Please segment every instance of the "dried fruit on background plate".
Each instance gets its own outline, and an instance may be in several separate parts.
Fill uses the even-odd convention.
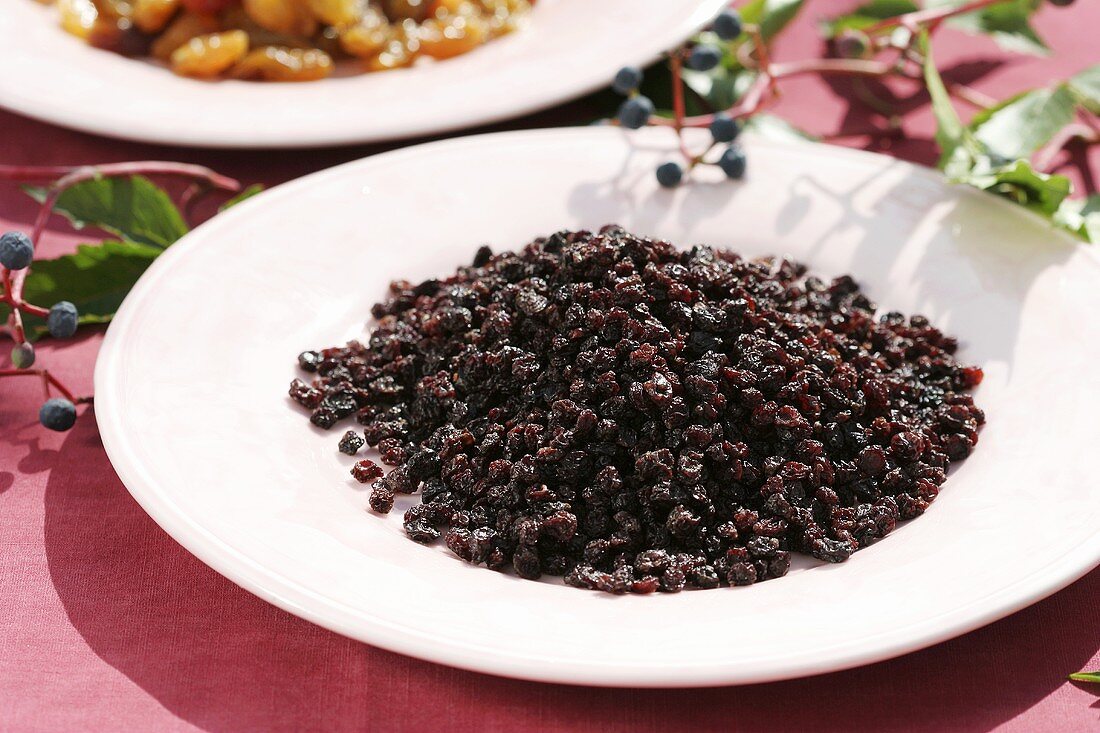
[[[149,55],[170,62],[171,69],[180,75],[204,78],[223,76],[263,81],[308,81],[328,77],[339,60],[353,61],[360,71],[380,71],[410,66],[420,58],[445,59],[468,52],[490,40],[515,30],[534,0],[254,0],[57,0],[62,27],[90,44],[129,56]],[[244,34],[244,52],[237,34]]]
[[[407,536],[421,544],[442,540],[458,558],[529,578],[558,574],[571,585],[621,594],[745,585],[786,575],[793,552],[836,563],[887,535],[899,521],[921,515],[938,494],[949,466],[972,452],[985,417],[969,395],[983,373],[954,359],[957,343],[920,316],[880,314],[849,276],[823,281],[789,259],[747,260],[732,252],[700,246],[685,251],[608,226],[600,232],[562,232],[537,240],[518,252],[478,251],[473,264],[444,279],[392,283],[389,297],[371,310],[377,322],[367,342],[302,353],[297,361],[313,382],[294,381],[289,392],[323,429],[355,415],[365,439],[393,469],[386,475],[370,460],[355,465],[356,479],[376,482],[369,503],[376,512],[390,512],[397,494],[418,494],[419,501],[403,516]]]

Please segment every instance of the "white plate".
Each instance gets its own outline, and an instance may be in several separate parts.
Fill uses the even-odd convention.
[[[435,143],[358,161],[274,189],[213,220],[179,242],[142,277],[109,330],[96,367],[96,411],[106,449],[123,482],[158,523],[199,558],[252,592],[304,618],[378,646],[442,663],[530,679],[609,685],[677,686],[755,682],[828,671],[890,657],[963,633],[1034,602],[1084,574],[1100,560],[1100,495],[1092,466],[1100,395],[1094,375],[1100,352],[1100,268],[1096,257],[1021,209],[970,189],[946,186],[938,174],[884,157],[825,146],[750,141],[748,181],[734,184],[711,175],[672,192],[657,188],[652,170],[674,150],[669,130],[646,130],[629,137],[612,127],[497,134]],[[560,228],[595,227],[610,222],[685,245],[704,242],[751,254],[790,253],[825,274],[852,273],[883,308],[922,313],[962,340],[962,356],[987,370],[976,398],[989,417],[976,453],[954,471],[928,513],[838,566],[803,562],[786,577],[748,587],[640,597],[616,597],[487,571],[403,537],[399,511],[384,518],[365,513],[366,494],[347,474],[352,459],[335,451],[339,431],[319,432],[285,395],[297,352],[362,336],[369,309],[392,278],[441,275],[468,261],[482,242],[508,249]]]
[[[177,145],[243,148],[297,147],[360,143],[435,134],[530,113],[608,85],[617,69],[628,63],[646,64],[710,21],[729,0],[539,0],[525,29],[460,57],[391,72],[348,76],[301,84],[193,80],[177,76],[162,66],[95,49],[60,29],[54,8],[28,0],[4,0],[0,18],[0,46],[4,54],[4,71],[0,76],[0,106],[46,121],[107,136]]]

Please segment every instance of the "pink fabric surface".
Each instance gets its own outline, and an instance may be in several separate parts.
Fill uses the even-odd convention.
[[[968,635],[891,661],[813,678],[764,685],[700,690],[607,690],[520,682],[460,671],[396,655],[340,637],[270,606],[215,573],[178,546],[131,499],[104,454],[92,414],[83,414],[70,434],[48,433],[35,423],[41,387],[29,380],[0,380],[0,731],[154,730],[159,731],[454,730],[643,731],[657,730],[1018,731],[1083,731],[1100,729],[1100,687],[1068,684],[1065,674],[1100,665],[1100,569],[1034,606]],[[73,133],[0,111],[0,161],[61,165],[157,157],[205,163],[245,180],[272,183],[380,150],[375,148],[269,153],[182,150],[116,142]],[[1080,0],[1073,9],[1042,9],[1037,25],[1057,51],[1051,59],[1009,56],[985,42],[947,31],[936,52],[951,77],[996,94],[1049,82],[1100,60],[1094,29],[1100,24],[1100,2]],[[809,79],[792,83],[777,111],[818,132],[865,132],[883,120],[848,109],[846,86]],[[90,391],[92,369],[101,335],[93,330],[70,343],[41,343],[39,359],[79,392]],[[840,140],[926,162],[934,159],[927,108],[920,110],[901,137],[878,134]],[[810,5],[779,50],[785,59],[817,52],[815,18],[854,3],[818,1]],[[35,209],[16,189],[0,188],[0,228],[27,227]],[[509,125],[523,127],[591,119],[592,106],[580,102]],[[44,246],[46,254],[64,252],[80,239],[59,224]],[[1082,184],[1080,152],[1067,158],[1066,171]],[[920,97],[901,87],[902,108],[927,107]]]

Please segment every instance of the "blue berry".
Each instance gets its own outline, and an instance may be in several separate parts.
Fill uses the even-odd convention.
[[[715,19],[712,26],[713,31],[723,40],[732,41],[741,35],[743,28],[742,19],[739,12],[734,9],[728,9],[719,14]]]
[[[76,407],[71,401],[61,398],[53,398],[46,401],[39,410],[39,422],[45,427],[51,430],[62,432],[69,430],[76,421]]]
[[[612,86],[613,90],[619,94],[626,95],[639,88],[643,79],[643,73],[639,68],[632,66],[627,66],[620,69],[615,75]]]
[[[78,309],[69,301],[60,301],[51,308],[47,318],[47,328],[51,336],[58,338],[68,338],[74,335],[77,329],[78,321]]]
[[[24,343],[16,346],[12,349],[11,359],[13,366],[19,369],[23,369],[31,367],[35,361],[35,353],[32,345],[28,343]]]
[[[655,110],[653,102],[645,96],[639,95],[624,101],[620,107],[617,116],[621,125],[629,129],[639,129],[647,123]]]
[[[683,176],[683,169],[678,163],[669,161],[662,164],[656,169],[656,177],[660,185],[667,188],[673,188],[679,185]]]
[[[724,113],[720,113],[715,116],[709,127],[710,132],[714,141],[721,143],[729,143],[734,141],[739,135],[741,131],[741,124],[736,120]]]
[[[745,175],[746,169],[746,157],[744,151],[738,146],[730,146],[722,155],[718,162],[719,167],[723,170],[727,177],[734,179],[740,179]]]
[[[721,62],[722,56],[721,50],[716,47],[707,45],[697,45],[692,51],[687,61],[689,68],[699,71],[707,71],[713,69]]]
[[[845,31],[836,39],[835,44],[837,55],[846,58],[860,58],[865,56],[870,47],[870,40],[865,34],[857,30],[850,29]]]
[[[11,270],[20,270],[29,266],[33,260],[34,250],[33,244],[27,235],[19,231],[9,231],[0,236],[0,264]]]

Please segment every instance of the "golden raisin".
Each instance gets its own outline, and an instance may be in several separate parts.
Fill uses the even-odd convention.
[[[381,52],[366,61],[367,68],[371,71],[384,71],[409,66],[415,58],[401,41],[395,39],[388,42]]]
[[[158,32],[164,28],[179,9],[180,0],[134,0],[131,19],[136,27],[142,31],[148,33]]]
[[[130,19],[123,17],[116,17],[100,15],[87,35],[86,40],[89,45],[122,55],[131,57],[148,55],[150,44],[150,36],[139,31],[134,27]]]
[[[370,58],[381,52],[385,46],[394,36],[393,29],[381,12],[373,8],[369,8],[357,24],[341,30],[339,36],[340,44],[344,51],[355,56]]]
[[[428,14],[430,8],[433,4],[432,0],[383,0],[383,6],[388,16],[399,20],[406,19],[411,19],[417,21],[423,20]]]
[[[415,60],[420,51],[420,27],[413,21],[407,20],[394,27],[392,37],[386,43],[382,50],[366,61],[367,68],[372,71],[382,71],[405,67],[411,65]]]
[[[361,0],[306,0],[309,9],[317,19],[328,25],[340,27],[353,25],[359,21],[365,10],[365,3]]]
[[[99,12],[100,17],[119,18],[129,18],[132,12],[132,6],[130,2],[121,0],[92,0]]]
[[[255,79],[270,81],[310,81],[327,77],[333,72],[334,64],[329,55],[317,49],[302,49],[271,46],[253,50],[232,69],[232,75],[238,78]]]
[[[419,39],[421,51],[426,55],[438,59],[445,59],[465,53],[484,43],[488,35],[487,23],[477,15],[469,14],[450,16],[445,20],[428,20],[422,27]]]
[[[220,25],[215,17],[207,15],[184,12],[168,25],[165,29],[152,43],[151,52],[154,57],[163,61],[168,61],[173,52],[195,37],[220,31]]]
[[[316,31],[317,22],[306,6],[298,0],[242,0],[243,7],[250,18],[263,28],[273,32],[295,36],[311,36]]]
[[[224,72],[244,57],[248,50],[248,35],[242,31],[235,30],[195,37],[174,51],[171,56],[172,71],[182,75],[198,77],[212,77]]]
[[[99,16],[99,12],[92,0],[59,0],[58,7],[61,18],[61,25],[64,30],[83,39],[88,37]]]
[[[430,8],[431,14],[438,16],[449,14],[455,14],[461,12],[465,6],[472,6],[471,0],[436,0]]]

